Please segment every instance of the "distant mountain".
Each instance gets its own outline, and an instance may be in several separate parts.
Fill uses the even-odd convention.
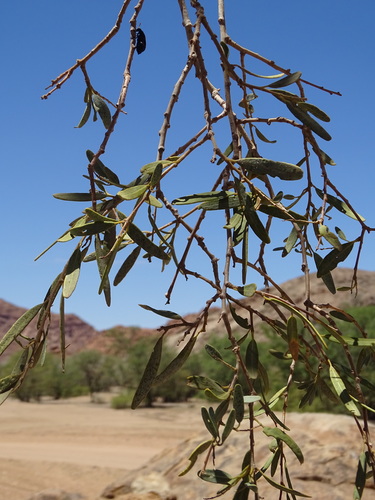
[[[338,292],[333,295],[328,290],[321,279],[316,278],[315,274],[311,274],[311,299],[318,304],[330,304],[337,307],[344,306],[356,306],[375,305],[375,271],[358,271],[358,293]],[[108,351],[110,347],[110,339],[74,314],[67,314],[65,322],[67,353],[71,354],[89,348]],[[0,299],[0,339],[12,325],[26,310]],[[305,278],[302,276],[288,281],[282,285],[283,290],[298,304],[302,305],[305,299]],[[48,349],[57,352],[59,351],[59,314],[52,314],[49,334]],[[333,273],[336,287],[350,286],[352,277],[352,270],[344,268],[338,268]],[[209,314],[207,326],[207,332],[219,332],[223,329],[222,324],[218,322],[220,312],[218,308],[212,308]],[[115,326],[117,330],[122,329],[125,335],[142,336],[152,334],[156,330],[119,326]],[[261,297],[254,297],[242,299],[243,304],[250,303],[254,309],[269,313],[270,306],[262,303]],[[35,331],[35,323],[31,323],[23,333],[32,339]],[[196,314],[190,314],[184,317],[188,321],[195,320]],[[16,346],[10,346],[6,352],[6,356],[13,352]],[[180,337],[183,328],[177,333]],[[275,292],[274,288],[270,290],[271,294]]]

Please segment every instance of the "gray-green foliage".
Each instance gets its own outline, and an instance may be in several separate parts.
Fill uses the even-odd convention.
[[[44,98],[48,97],[81,68],[84,75],[86,108],[78,127],[85,126],[91,113],[104,124],[103,142],[93,151],[87,151],[88,192],[58,193],[55,198],[87,204],[77,209],[77,217],[52,245],[70,242],[74,248],[60,274],[52,283],[42,303],[11,328],[0,343],[0,354],[14,341],[22,343],[23,358],[0,382],[4,398],[19,386],[27,373],[43,355],[48,332],[50,309],[61,293],[61,346],[64,354],[64,301],[74,293],[86,263],[96,259],[100,294],[110,306],[112,283],[119,286],[144,256],[153,265],[173,268],[174,276],[166,295],[169,304],[177,281],[197,280],[207,291],[207,299],[200,313],[186,321],[176,311],[158,309],[147,304],[142,307],[174,322],[162,328],[141,376],[132,404],[133,408],[145,401],[158,383],[182,369],[199,338],[219,320],[224,324],[228,344],[235,355],[231,363],[223,364],[227,370],[224,382],[217,383],[208,377],[192,374],[189,383],[200,388],[209,400],[220,404],[215,411],[211,405],[201,412],[209,439],[192,454],[192,460],[202,459],[201,480],[218,483],[218,495],[233,488],[235,499],[259,498],[264,481],[270,482],[286,499],[302,494],[293,490],[284,448],[289,447],[301,462],[300,448],[290,438],[285,420],[296,370],[305,370],[307,382],[299,391],[309,402],[316,387],[328,398],[334,393],[348,413],[358,422],[358,441],[365,447],[359,463],[364,473],[356,475],[356,499],[363,489],[367,469],[375,471],[375,464],[368,424],[369,405],[364,393],[362,371],[373,355],[374,345],[358,323],[352,322],[355,331],[350,338],[344,335],[336,308],[312,302],[309,291],[309,272],[313,269],[332,294],[338,292],[331,271],[351,256],[359,257],[365,234],[372,230],[330,178],[330,169],[334,162],[323,149],[331,138],[327,113],[309,100],[311,85],[299,71],[292,72],[238,44],[226,30],[224,0],[218,0],[219,19],[208,19],[200,2],[178,0],[182,17],[175,20],[186,33],[188,53],[181,54],[181,68],[156,134],[159,138],[155,158],[133,170],[117,173],[102,161],[110,136],[114,134],[127,100],[133,61],[138,56],[136,31],[146,0],[133,11],[125,1],[119,14],[117,28],[128,16],[130,41],[124,77],[116,106],[94,88],[86,64],[98,52],[93,50],[57,78]],[[278,285],[272,295],[267,288],[274,281],[268,270],[271,240],[276,251],[270,256],[284,266],[291,253],[301,256],[294,273],[304,270],[306,281],[304,304],[296,303]],[[225,446],[240,427],[249,430],[243,434],[250,447],[240,470],[229,473],[211,465],[216,447]],[[186,126],[175,151],[167,143],[176,102],[190,104],[192,99],[201,105],[202,127]],[[259,348],[260,329],[254,325],[254,316],[259,316],[283,345],[269,366],[263,361]],[[165,179],[181,170],[182,179],[190,169],[182,169],[200,151],[199,168],[204,175],[196,177],[193,192],[185,192],[183,180],[174,184],[174,192],[164,191]],[[300,137],[301,145],[280,156],[272,149],[275,139],[268,139],[263,131],[263,124],[284,128],[286,145],[288,133]],[[263,426],[264,433],[278,442],[261,468],[253,461],[256,445],[251,432],[255,425]],[[163,351],[175,330],[186,348],[164,366]],[[279,362],[289,367],[285,379],[277,381],[277,392],[271,391],[274,364]],[[334,362],[329,346],[335,343],[348,365],[355,382],[351,383],[345,367]],[[207,219],[209,230],[220,233],[224,248],[211,247],[203,223]],[[197,78],[201,87],[196,95],[185,94],[183,84],[191,74]],[[38,317],[34,339],[23,338],[22,334],[32,315]],[[260,100],[276,110],[267,117],[259,116],[257,104]],[[157,45],[165,66],[169,64],[170,40],[166,47]],[[356,291],[358,259],[354,260],[353,279],[347,287],[350,293]],[[254,59],[266,66],[263,77],[252,73]],[[338,226],[345,217],[354,222],[346,236]],[[281,420],[274,412],[273,408],[280,400],[285,414]],[[265,290],[256,290],[254,275],[266,284]],[[202,255],[188,260],[193,243]],[[358,363],[353,357],[359,346],[364,352]],[[98,45],[99,49],[110,42],[115,30]],[[276,227],[284,234],[280,241],[274,241]],[[116,275],[113,271],[115,261],[121,265]],[[258,310],[264,300],[269,310]],[[313,85],[330,94],[320,83]],[[247,297],[246,303],[239,301],[241,294]],[[242,388],[244,408],[239,403]],[[212,65],[206,65],[206,52]],[[202,272],[201,261],[208,263]]]

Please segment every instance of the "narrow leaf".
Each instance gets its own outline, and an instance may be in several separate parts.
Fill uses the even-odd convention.
[[[274,88],[278,88],[288,86],[298,81],[302,75],[302,73],[298,71],[297,71],[278,80],[268,85],[268,87]]]
[[[141,251],[141,247],[140,246],[136,246],[136,248],[130,253],[121,266],[118,271],[115,277],[113,282],[114,286],[116,286],[125,278],[128,273],[132,268],[137,260]]]
[[[361,500],[363,492],[365,487],[366,479],[367,463],[367,459],[366,452],[362,452],[359,458],[355,481],[355,485],[353,497],[354,500]]]
[[[213,437],[214,439],[218,439],[219,435],[218,429],[215,420],[211,418],[209,412],[206,407],[202,407],[201,410],[201,415],[204,423],[207,429]]]
[[[336,208],[339,211],[343,213],[349,217],[354,219],[357,220],[356,216],[353,212],[347,205],[346,203],[332,195],[323,193],[323,191],[317,188],[315,188],[315,190],[317,194],[322,200],[325,196],[329,204]],[[359,218],[361,221],[365,221],[365,218],[357,214]]]
[[[155,345],[145,369],[138,387],[135,393],[132,401],[131,408],[133,409],[137,408],[147,395],[149,392],[152,386],[158,370],[160,364],[162,352],[163,334],[158,340]]]
[[[276,427],[263,427],[263,433],[270,437],[283,441],[292,451],[295,455],[301,464],[303,464],[304,460],[303,454],[300,448],[290,436],[280,429]]]
[[[84,126],[87,122],[89,118],[91,113],[91,109],[92,105],[89,101],[86,105],[84,112],[81,118],[79,124],[74,128],[80,128]]]
[[[327,274],[331,271],[335,269],[339,263],[344,261],[348,257],[351,252],[353,248],[354,242],[350,242],[342,245],[342,250],[334,249],[325,256],[319,266],[317,270],[317,277],[319,278]]]
[[[236,384],[234,388],[233,395],[233,408],[235,409],[236,415],[236,419],[238,423],[241,423],[244,417],[244,397],[242,387],[240,384]]]
[[[229,484],[230,482],[233,478],[227,473],[226,472],[219,469],[213,469],[211,470],[207,469],[203,470],[205,471],[200,471],[199,470],[198,475],[202,480],[213,483],[225,484]]]
[[[147,185],[139,185],[135,186],[129,187],[118,192],[116,195],[125,200],[131,200],[136,199],[140,197],[147,191],[148,187]]]
[[[330,362],[329,373],[332,384],[337,394],[340,398],[349,412],[358,417],[362,416],[353,400],[351,398],[339,374],[336,370]]]
[[[105,128],[108,129],[110,125],[112,120],[111,113],[106,103],[99,95],[93,93],[92,98],[92,102],[94,110],[99,113],[99,115],[102,121]]]
[[[144,234],[135,224],[131,223],[130,224],[127,232],[131,239],[151,255],[164,261],[167,262],[171,259],[169,257],[162,248],[156,245],[148,238]]]
[[[245,359],[246,367],[248,370],[250,378],[255,379],[258,377],[258,367],[259,359],[257,343],[256,343],[255,339],[251,339],[247,347]]]
[[[21,334],[42,308],[43,304],[38,304],[30,309],[20,316],[5,334],[0,341],[0,355],[4,352],[11,343]]]
[[[304,111],[309,112],[315,116],[317,118],[325,122],[330,122],[330,118],[326,113],[316,106],[312,104],[307,102],[302,101],[298,103],[296,105]]]
[[[92,197],[91,193],[54,193],[53,197],[60,200],[69,201],[84,202],[91,201]],[[105,198],[107,194],[100,192],[96,192],[95,195],[95,199],[99,200]]]
[[[66,270],[66,274],[64,280],[62,293],[64,298],[69,298],[74,291],[78,282],[79,277],[80,273],[80,268],[82,260],[82,256],[80,248],[76,248],[69,259]]]
[[[306,498],[313,498],[310,496],[293,489],[287,487],[283,485],[278,483],[263,473],[261,469],[259,471],[263,478],[275,488],[279,490],[283,491],[292,495],[298,496]]]
[[[266,143],[270,143],[272,144],[278,142],[275,140],[270,140],[266,138],[263,134],[258,128],[254,126],[257,137],[262,141]]]
[[[273,177],[278,177],[283,180],[300,180],[303,176],[303,170],[298,166],[294,164],[266,159],[267,158],[245,158],[234,161],[237,163],[251,174],[255,176],[264,175],[269,175]]]
[[[221,444],[223,444],[229,436],[233,429],[236,421],[236,411],[233,407],[229,414],[223,430],[221,440]]]
[[[292,315],[288,318],[287,323],[287,335],[289,350],[292,356],[292,357],[296,362],[297,358],[298,360],[299,350],[298,327],[296,317]]]
[[[212,444],[212,439],[203,442],[198,445],[193,451],[188,458],[190,462],[188,466],[181,472],[177,475],[180,477],[183,476],[189,472],[195,464],[199,456],[200,455],[206,451]]]
[[[174,312],[167,310],[161,310],[153,308],[150,306],[142,304],[139,304],[139,306],[146,310],[148,310],[155,313],[156,314],[169,319],[173,319],[175,320],[182,319],[182,317],[178,314]]]
[[[332,276],[330,272],[327,272],[327,273],[321,276],[320,276],[327,288],[332,294],[336,294],[336,287]],[[320,255],[315,252],[313,252],[314,261],[317,268],[318,269],[321,264],[323,260],[323,259]]]

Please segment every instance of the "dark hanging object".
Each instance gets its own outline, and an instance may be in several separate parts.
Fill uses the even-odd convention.
[[[145,51],[146,47],[146,38],[144,32],[139,28],[137,29],[136,30],[136,50],[138,54],[140,54]]]

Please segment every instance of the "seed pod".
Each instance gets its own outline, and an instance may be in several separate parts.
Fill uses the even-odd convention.
[[[244,158],[235,161],[250,173],[254,175],[269,175],[273,177],[278,177],[283,180],[300,180],[303,176],[303,170],[298,166],[293,164],[271,160],[264,158]]]

